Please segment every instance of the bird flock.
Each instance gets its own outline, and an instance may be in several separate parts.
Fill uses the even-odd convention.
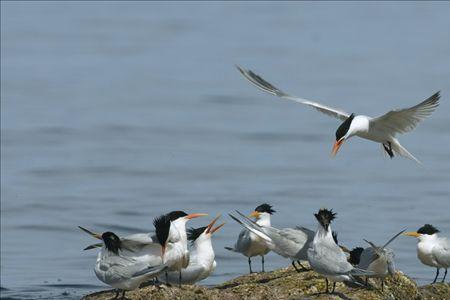
[[[300,226],[279,229],[271,225],[271,219],[275,211],[271,205],[265,203],[256,207],[249,216],[237,211],[229,216],[243,227],[234,245],[224,249],[247,256],[250,273],[253,273],[251,257],[261,256],[262,272],[264,272],[264,256],[271,251],[289,260],[298,273],[309,269],[304,266],[304,261],[326,280],[326,293],[330,293],[328,282],[332,283],[331,294],[335,289],[336,282],[347,282],[355,286],[363,287],[368,286],[368,278],[379,278],[383,290],[384,278],[395,273],[394,252],[387,246],[401,234],[417,238],[417,257],[425,265],[436,268],[436,273],[433,283],[437,282],[440,270],[445,270],[441,280],[444,282],[450,265],[450,239],[438,236],[439,230],[432,225],[426,224],[415,231],[410,232],[400,231],[380,247],[366,239],[367,247],[357,247],[351,250],[338,243],[337,233],[331,230],[331,224],[336,218],[336,213],[332,209],[320,208],[314,216],[318,224],[316,231]],[[94,271],[98,279],[116,289],[116,298],[124,298],[126,292],[150,284],[164,284],[169,285],[194,284],[210,276],[217,266],[211,237],[226,223],[216,224],[220,215],[211,220],[206,226],[197,228],[186,228],[187,221],[208,215],[204,213],[187,213],[183,211],[173,211],[156,217],[153,222],[154,231],[123,236],[119,236],[110,231],[98,233],[80,226],[79,228],[100,241],[85,248],[85,250],[99,249]],[[386,155],[392,158],[397,155],[405,157],[420,163],[408,150],[400,144],[396,136],[413,130],[422,120],[431,115],[439,104],[440,93],[438,92],[422,102],[409,108],[392,110],[381,116],[373,118],[368,116],[351,114],[316,102],[289,95],[250,70],[237,66],[240,73],[259,89],[276,96],[310,106],[321,112],[342,120],[341,124],[336,131],[336,139],[332,151],[333,158],[344,142],[354,136],[360,137],[379,143]]]

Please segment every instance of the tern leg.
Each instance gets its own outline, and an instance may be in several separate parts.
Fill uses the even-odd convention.
[[[448,270],[446,267],[445,271],[444,276],[442,280],[442,284],[443,282],[444,284],[445,280],[447,274],[447,270]]]
[[[182,277],[182,273],[180,269],[179,274],[179,287],[181,287]]]
[[[118,299],[120,291],[118,288],[116,291],[115,297],[112,299]]]
[[[366,275],[365,280],[365,285],[367,288],[368,284],[368,278]]]
[[[381,290],[384,291],[384,278],[382,278],[381,281]]]
[[[123,289],[121,299],[126,299],[125,296],[126,291],[124,290]]]
[[[299,264],[303,271],[310,271],[306,268],[301,264],[300,260],[297,260],[298,265]]]
[[[437,269],[436,275],[433,282],[431,283],[436,283],[436,281],[439,275],[439,268],[435,268]]]
[[[250,274],[253,273],[251,265],[251,259],[252,258],[248,257],[248,262]]]
[[[334,293],[335,292],[336,282],[333,282],[333,286],[331,294],[332,293]]]
[[[300,273],[300,271],[295,264],[295,261],[292,261],[292,265],[298,273],[299,271]]]
[[[325,293],[328,294],[328,290],[329,282],[327,278],[325,278],[326,282],[326,289]]]
[[[265,263],[264,259],[264,255],[260,256],[262,257],[262,272],[265,272],[264,263]]]
[[[388,154],[391,159],[394,157],[394,154],[392,150],[392,146],[390,141],[387,141],[385,145],[385,143],[382,144],[384,149]]]

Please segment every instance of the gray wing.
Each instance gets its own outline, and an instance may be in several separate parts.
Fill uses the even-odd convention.
[[[441,238],[440,237],[439,242],[436,246],[434,246],[432,251],[433,255],[438,263],[442,265],[442,266],[446,268],[450,267],[450,240],[446,238]]]
[[[361,254],[360,259],[360,261],[358,265],[358,268],[365,270],[367,270],[372,262],[376,260],[378,257],[378,256],[375,251],[372,247],[367,247],[369,248],[365,248]]]
[[[403,109],[392,110],[385,114],[376,118],[371,119],[370,125],[374,130],[389,133],[393,135],[405,133],[412,130],[423,120],[432,114],[439,104],[440,92],[437,92],[426,100],[412,107]]]
[[[313,267],[316,270],[320,273],[330,275],[344,274],[348,274],[352,271],[353,267],[347,260],[345,255],[343,251],[334,243],[321,243],[317,245],[314,249],[310,248],[308,251],[308,258],[310,263]]]
[[[316,102],[301,98],[290,95],[284,92],[265,80],[261,77],[250,70],[247,70],[238,66],[236,66],[242,75],[254,85],[258,88],[266,92],[284,99],[294,101],[298,103],[304,104],[314,108],[320,112],[344,121],[351,115],[339,109],[333,108]]]
[[[242,229],[235,244],[235,251],[242,253],[246,252],[250,247],[251,245],[251,241],[250,232],[246,229]]]
[[[143,263],[133,259],[114,255],[102,259],[96,266],[95,271],[97,275],[103,279],[105,283],[112,283],[130,279],[134,277],[136,273],[143,271],[149,267]]]

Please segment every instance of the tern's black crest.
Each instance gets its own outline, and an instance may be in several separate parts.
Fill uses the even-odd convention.
[[[355,266],[356,266],[360,263],[360,259],[361,255],[364,250],[362,247],[356,247],[350,251],[349,263],[350,263]]]
[[[102,234],[102,239],[105,245],[106,249],[114,253],[114,254],[118,255],[118,251],[121,250],[121,241],[119,237],[115,234],[112,232],[106,232]]]
[[[153,223],[155,228],[157,239],[158,237],[158,242],[161,246],[165,246],[169,233],[171,224],[170,219],[166,216],[168,215],[162,215],[154,219]]]
[[[421,234],[426,234],[431,235],[440,231],[432,225],[430,224],[425,224],[425,225],[420,228],[419,228],[417,232]]]
[[[189,228],[187,231],[187,238],[192,242],[193,242],[205,231],[207,227],[205,225],[204,227],[196,228]]]
[[[259,212],[263,213],[261,212],[265,212],[271,214],[272,214],[277,211],[272,209],[272,206],[266,203],[260,205],[255,208],[255,211]]]
[[[330,210],[323,208],[319,210],[320,211],[316,214],[314,214],[319,223],[327,230],[332,220],[334,220],[336,217],[336,213],[333,213],[332,209]]]
[[[336,132],[336,141],[338,141],[343,137],[345,136],[348,131],[350,127],[350,125],[354,118],[354,114],[352,113],[338,128]]]
[[[174,221],[179,218],[187,216],[187,215],[188,214],[183,211],[173,211],[169,213],[168,212],[167,217],[168,217],[170,221]]]

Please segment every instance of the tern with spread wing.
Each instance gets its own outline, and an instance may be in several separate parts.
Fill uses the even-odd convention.
[[[226,223],[223,223],[213,228],[214,225],[219,217],[216,217],[210,224],[204,227],[196,228],[191,228],[187,230],[187,234],[188,240],[192,242],[192,247],[190,250],[190,259],[188,267],[181,270],[182,275],[181,284],[193,284],[206,278],[215,270],[216,264],[214,250],[213,250],[211,238],[214,233],[222,227]],[[179,279],[179,275],[178,272],[168,272],[168,279],[169,283],[177,283]]]
[[[319,224],[318,229],[310,246],[307,251],[308,260],[313,270],[322,275],[326,278],[326,293],[328,293],[328,280],[333,281],[333,286],[332,293],[334,293],[336,282],[342,282],[344,281],[358,283],[353,276],[371,275],[372,273],[355,267],[347,261],[347,258],[344,252],[336,243],[332,236],[331,221],[335,219],[336,215],[332,210],[320,209],[318,213],[314,214]]]
[[[263,239],[256,234],[249,230],[243,229],[240,233],[234,247],[225,247],[225,249],[243,254],[244,256],[248,257],[249,272],[252,273],[251,257],[257,256],[261,256],[262,262],[262,272],[264,272],[264,257],[270,250],[267,246]],[[250,216],[254,217],[257,225],[263,227],[269,227],[271,224],[271,215],[275,212],[270,204],[264,203],[255,208],[255,209]]]
[[[396,137],[397,134],[402,134],[411,131],[423,120],[432,114],[439,104],[440,93],[438,92],[422,102],[409,108],[392,110],[378,117],[372,117],[361,115],[350,114],[342,110],[334,108],[312,101],[287,94],[250,70],[236,66],[243,76],[258,88],[266,92],[284,99],[293,101],[310,106],[323,113],[341,120],[343,122],[338,128],[336,132],[336,141],[333,147],[332,156],[335,156],[342,144],[351,137],[356,136],[370,140],[381,144],[384,150],[391,158],[397,155],[408,158],[420,163],[407,149],[400,144]]]
[[[229,213],[229,216],[249,231],[261,238],[265,243],[269,249],[281,256],[290,259],[292,265],[298,273],[300,271],[295,264],[296,261],[303,270],[308,270],[300,262],[307,260],[307,250],[314,236],[314,232],[306,228],[302,227],[277,229],[277,228],[270,226],[262,226],[253,221],[238,211],[235,211],[243,218],[239,219]]]
[[[444,282],[447,274],[447,270],[450,266],[450,240],[447,238],[438,236],[439,230],[432,225],[426,224],[416,231],[418,232],[410,232],[404,233],[405,235],[419,238],[418,239],[417,250],[417,255],[420,261],[424,264],[436,268],[436,275],[433,282],[434,283],[437,281],[439,274],[440,267],[445,269],[444,278],[443,276],[442,282]]]
[[[366,276],[366,286],[367,284],[367,278],[370,277],[380,278],[382,290],[384,290],[384,278],[389,275],[395,275],[395,263],[394,261],[395,255],[393,250],[386,247],[406,230],[402,230],[402,231],[398,233],[382,246],[377,246],[373,243],[369,241],[365,240],[370,246],[362,250],[357,250],[363,248],[357,248],[353,249],[350,253],[351,257],[349,260],[351,262],[358,262],[356,265],[361,269],[373,272],[373,275]]]

